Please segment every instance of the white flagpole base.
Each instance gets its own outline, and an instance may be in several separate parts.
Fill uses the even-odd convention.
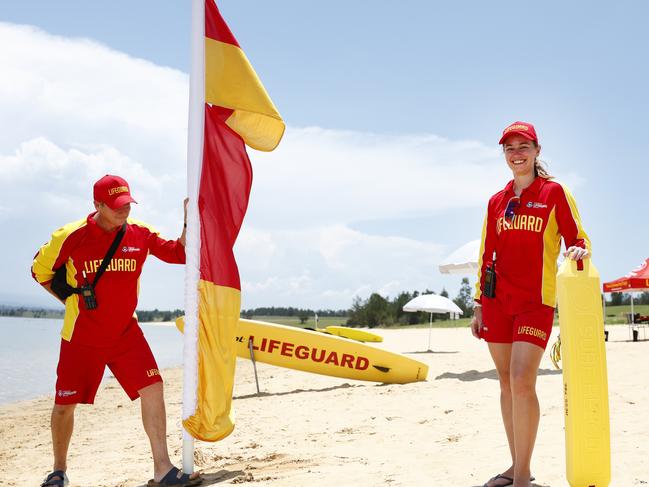
[[[182,460],[182,470],[184,473],[191,474],[194,472],[194,439],[184,428],[182,429],[183,435]]]

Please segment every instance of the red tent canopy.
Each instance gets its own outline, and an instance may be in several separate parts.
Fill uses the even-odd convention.
[[[645,290],[649,290],[649,257],[638,267],[625,276],[603,284],[603,292],[637,291]]]

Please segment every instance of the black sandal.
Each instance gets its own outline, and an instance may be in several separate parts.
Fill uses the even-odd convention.
[[[153,479],[149,480],[146,487],[190,487],[200,485],[203,479],[199,476],[197,479],[190,479],[190,475],[183,472],[176,467],[173,467],[158,483]]]
[[[40,485],[40,487],[65,487],[69,484],[69,480],[65,472],[60,470],[56,470],[49,474],[45,479]],[[54,477],[60,477],[55,479]]]

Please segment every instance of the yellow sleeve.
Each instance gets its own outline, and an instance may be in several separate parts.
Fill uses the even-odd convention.
[[[54,270],[57,265],[62,250],[70,234],[87,223],[85,217],[84,219],[68,224],[56,230],[52,235],[50,240],[41,247],[34,258],[31,269],[32,275],[35,280],[41,284],[45,284],[51,281],[54,275]]]

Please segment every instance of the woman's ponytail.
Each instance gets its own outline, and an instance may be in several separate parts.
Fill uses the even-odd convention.
[[[555,177],[548,173],[545,163],[537,158],[534,163],[534,170],[535,176],[540,177],[547,179],[552,179]]]

